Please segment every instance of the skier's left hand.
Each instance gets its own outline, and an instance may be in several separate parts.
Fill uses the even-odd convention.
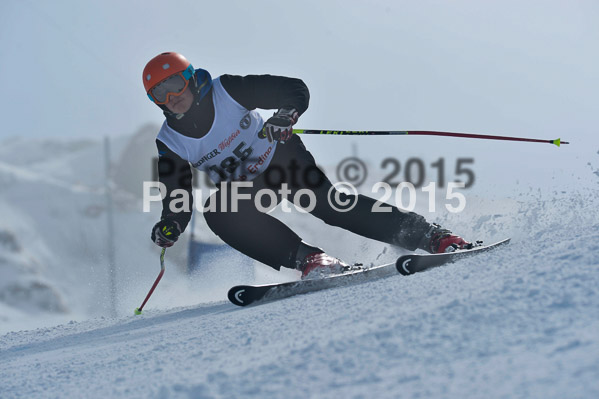
[[[299,115],[298,111],[292,108],[281,108],[270,118],[266,121],[259,135],[260,138],[267,138],[270,143],[277,141],[283,144],[292,137],[293,131],[292,127],[298,121]]]

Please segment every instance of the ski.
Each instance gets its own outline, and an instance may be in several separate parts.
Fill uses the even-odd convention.
[[[509,238],[489,245],[482,245],[481,243],[477,243],[472,249],[458,250],[452,252],[437,254],[419,254],[405,255],[398,258],[396,262],[396,267],[398,272],[405,276],[424,271],[428,269],[457,261],[457,260],[472,256],[488,251],[509,243],[510,239]]]
[[[360,283],[390,276],[398,273],[408,275],[416,273],[470,256],[482,253],[508,243],[510,238],[490,245],[477,244],[474,248],[441,254],[408,255],[402,256],[394,263],[370,267],[355,265],[348,271],[340,274],[322,278],[263,285],[240,285],[232,287],[228,293],[228,299],[234,304],[240,306],[247,306],[254,303],[261,303],[286,298],[292,296],[325,289]]]
[[[280,299],[296,295],[330,288],[359,283],[389,276],[397,273],[395,263],[381,265],[367,268],[360,266],[352,266],[352,270],[344,273],[318,279],[314,279],[295,281],[284,283],[260,285],[241,285],[233,287],[229,290],[228,295],[229,300],[234,304],[240,306],[246,306],[256,302],[263,302]]]

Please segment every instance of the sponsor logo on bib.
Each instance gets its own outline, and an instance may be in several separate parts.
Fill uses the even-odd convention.
[[[228,137],[219,144],[218,148],[222,151],[223,151],[228,147],[229,147],[234,140],[236,138],[239,136],[240,132],[241,131],[237,130],[234,132]]]
[[[241,119],[240,123],[240,127],[245,130],[249,128],[251,124],[251,121],[250,114],[248,113]]]
[[[200,158],[197,162],[193,163],[192,166],[197,168],[199,167],[205,162],[215,157],[215,156],[220,154],[220,152],[216,149],[213,150]]]
[[[247,166],[247,171],[253,174],[258,172],[260,168],[265,162],[268,158],[271,153],[272,149],[272,145],[271,147],[268,147],[267,151],[263,154],[259,156],[256,163]]]

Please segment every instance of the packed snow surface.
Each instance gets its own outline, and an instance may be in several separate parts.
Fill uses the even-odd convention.
[[[79,224],[70,224],[71,230],[52,230],[55,214],[68,221],[69,215],[59,202],[30,216],[7,194],[0,201],[11,221],[28,220],[28,226],[14,231],[8,227],[24,224],[5,222],[0,266],[18,288],[35,283],[47,289],[34,291],[43,300],[27,299],[31,307],[19,307],[19,301],[0,301],[0,313],[9,327],[31,312],[45,319],[47,327],[32,330],[8,329],[0,337],[0,398],[261,398],[265,397],[382,398],[468,397],[501,398],[599,398],[599,187],[595,167],[584,167],[573,176],[576,185],[559,190],[545,186],[539,191],[519,187],[499,188],[492,194],[471,196],[464,214],[440,213],[436,220],[470,238],[484,238],[488,243],[512,236],[510,246],[409,277],[395,276],[353,286],[331,289],[246,308],[238,308],[225,300],[227,288],[244,280],[231,270],[236,266],[221,260],[210,276],[186,277],[167,250],[167,273],[140,317],[133,315],[158,272],[158,251],[150,245],[147,235],[157,213],[139,219],[117,207],[123,236],[134,237],[128,243],[130,256],[120,252],[121,269],[117,317],[96,309],[110,300],[105,294],[93,294],[104,286],[102,248],[65,249],[59,243],[70,237],[80,243],[102,242],[103,220],[79,216]],[[401,252],[334,229],[310,218],[297,229],[311,240],[329,238],[328,250],[351,261],[391,262]],[[13,163],[2,172],[13,180],[13,197],[28,184],[37,184],[33,172],[18,171]],[[68,186],[69,206],[78,209],[96,201],[93,192],[76,192]],[[254,281],[292,280],[298,275],[278,273],[257,265]],[[41,187],[46,195],[65,195],[65,187],[48,180]],[[40,225],[60,234],[49,246]],[[52,303],[56,324],[50,321],[40,303]],[[78,263],[78,252],[96,254],[88,263]],[[278,215],[289,221],[307,216]],[[27,232],[33,242],[18,241]],[[90,236],[81,237],[79,227]],[[87,231],[93,225],[100,231]]]

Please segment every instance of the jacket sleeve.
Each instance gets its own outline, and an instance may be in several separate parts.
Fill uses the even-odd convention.
[[[241,105],[249,110],[258,108],[265,109],[279,109],[285,107],[291,107],[296,109],[301,116],[307,109],[309,104],[309,90],[303,81],[299,79],[279,76],[267,75],[249,75],[245,76],[227,75],[221,75],[220,81],[227,92]]]
[[[165,185],[166,189],[166,195],[162,201],[163,207],[161,219],[168,218],[177,221],[180,225],[183,233],[191,218],[193,208],[192,185],[192,177],[191,168],[188,162],[169,149],[164,143],[157,139],[156,143],[158,150],[158,173],[159,181]],[[177,194],[173,199],[170,194],[177,189],[182,189],[186,191],[189,202],[189,209],[174,212],[169,209],[170,202],[182,198]],[[179,201],[175,207],[178,211],[182,207]]]

